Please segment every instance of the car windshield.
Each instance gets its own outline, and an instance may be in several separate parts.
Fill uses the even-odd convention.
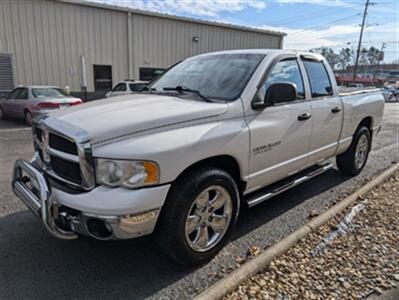
[[[165,73],[148,88],[157,91],[164,91],[165,88],[171,88],[180,86],[197,91],[207,98],[224,100],[229,101],[237,99],[241,94],[247,83],[264,56],[263,54],[213,54],[186,59],[173,67]]]
[[[68,96],[65,91],[59,88],[33,88],[32,91],[33,96],[37,98],[41,98],[54,97],[59,98]]]

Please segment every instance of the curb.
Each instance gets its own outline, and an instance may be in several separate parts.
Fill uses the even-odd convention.
[[[225,277],[214,284],[209,288],[196,296],[194,300],[220,299],[230,292],[237,288],[243,281],[254,275],[266,267],[272,260],[281,255],[296,244],[301,240],[341,212],[360,197],[381,183],[399,169],[399,163],[397,163],[372,180],[358,190],[307,223],[303,226],[269,248],[257,256],[247,262],[235,270]]]

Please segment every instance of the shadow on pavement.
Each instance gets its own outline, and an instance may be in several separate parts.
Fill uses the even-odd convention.
[[[129,241],[109,242],[101,242],[85,238],[69,242],[57,240],[50,237],[36,218],[28,210],[9,215],[0,219],[0,298],[9,299],[34,298],[38,299],[49,298],[71,299],[76,298],[126,298],[135,299],[150,296],[165,287],[172,284],[180,279],[197,270],[174,264],[161,253],[151,236]],[[234,233],[233,240],[237,239],[260,226],[269,222],[314,196],[334,187],[348,179],[335,170],[331,170],[309,182],[303,184],[252,209],[244,209]]]
[[[25,128],[29,128],[29,127],[23,120],[7,118],[7,119],[0,120],[0,130],[5,129],[16,129]]]

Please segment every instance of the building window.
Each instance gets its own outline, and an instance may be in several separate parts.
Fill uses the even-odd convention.
[[[140,76],[140,80],[145,81],[149,81],[153,79],[163,73],[166,70],[163,68],[140,68],[139,71]]]
[[[108,65],[93,65],[94,69],[94,85],[95,91],[108,91],[112,89],[112,66]]]

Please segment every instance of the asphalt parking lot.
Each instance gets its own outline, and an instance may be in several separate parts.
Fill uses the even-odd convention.
[[[0,299],[42,299],[44,295],[48,298],[69,299],[77,298],[82,299],[112,298],[125,299],[149,298],[178,299],[187,298],[204,289],[221,277],[235,268],[235,257],[244,256],[250,246],[262,248],[268,247],[305,223],[309,214],[324,211],[328,206],[354,191],[373,177],[399,160],[399,103],[390,103],[386,105],[382,131],[374,138],[373,149],[366,167],[360,175],[354,178],[345,177],[336,170],[332,169],[316,178],[274,198],[252,209],[245,209],[241,214],[231,243],[226,246],[216,258],[206,265],[196,269],[179,266],[168,260],[159,250],[151,237],[146,237],[135,240],[118,242],[99,242],[85,238],[68,242],[51,238],[39,222],[11,192],[10,183],[13,162],[20,157],[28,159],[32,155],[31,134],[29,129],[20,124],[16,126],[6,121],[0,122]]]

